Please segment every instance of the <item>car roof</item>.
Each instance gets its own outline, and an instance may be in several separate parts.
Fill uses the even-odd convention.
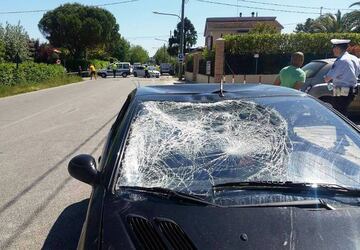
[[[178,95],[211,94],[215,93],[220,90],[220,84],[209,84],[205,83],[203,84],[184,84],[164,85],[146,86],[137,88],[136,96],[157,95]],[[268,84],[252,84],[224,84],[224,93],[235,93],[240,96],[247,97],[254,97],[289,96],[304,96],[304,93],[290,88],[276,86]]]
[[[337,59],[335,58],[329,58],[325,59],[319,59],[313,60],[310,62],[319,62],[332,63]]]

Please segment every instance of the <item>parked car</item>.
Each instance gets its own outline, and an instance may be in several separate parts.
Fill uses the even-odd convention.
[[[161,63],[160,66],[160,73],[161,75],[166,74],[168,74],[173,75],[174,74],[174,70],[172,64],[168,63]]]
[[[324,82],[324,75],[328,73],[336,59],[337,58],[332,58],[328,59],[324,59],[314,60],[307,64],[302,68],[305,72],[307,77],[304,86],[303,85],[302,90],[313,96],[325,102],[329,102],[329,97],[333,96],[332,95],[332,91],[328,90],[327,83]],[[349,112],[353,114],[360,114],[360,97],[358,94],[354,100],[349,107]]]
[[[71,160],[68,168],[71,175],[79,180],[92,185],[92,191],[78,249],[294,249],[357,249],[360,237],[360,131],[356,125],[317,99],[288,88],[254,84],[225,84],[222,89],[216,84],[179,84],[137,88],[129,95],[110,131],[98,167],[94,158],[89,155],[79,155]]]
[[[145,66],[136,66],[134,69],[133,73],[134,77],[145,77]],[[160,77],[160,73],[155,67],[151,66],[149,66],[148,69],[150,76],[150,77],[154,77],[158,78]]]
[[[131,66],[129,62],[119,62],[117,63],[116,76],[121,76],[125,78],[129,75],[131,74],[130,67]],[[106,69],[101,69],[103,70],[98,71],[98,75],[99,75],[104,78],[105,78],[108,76],[113,76],[113,71],[111,63]]]

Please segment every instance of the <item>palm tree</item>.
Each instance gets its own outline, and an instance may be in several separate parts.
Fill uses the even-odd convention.
[[[349,21],[352,22],[355,27],[354,26],[353,31],[358,32],[360,32],[360,11],[358,10],[357,10],[347,13]],[[360,2],[356,2],[352,4],[348,7],[350,8],[354,6],[360,5]]]
[[[357,30],[359,27],[358,15],[359,11],[355,11],[348,13],[344,15],[343,16],[339,9],[338,11],[335,15],[330,13],[328,13],[316,19],[312,25],[314,32],[334,33],[351,32]]]
[[[352,4],[348,7],[350,8],[356,5],[360,5],[360,2],[356,2]]]

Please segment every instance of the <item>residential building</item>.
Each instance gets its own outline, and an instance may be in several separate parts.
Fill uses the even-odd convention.
[[[251,17],[225,17],[207,18],[206,22],[204,35],[206,39],[205,38],[205,43],[206,47],[211,49],[215,40],[229,34],[243,34],[247,33],[252,29],[259,23],[263,23],[267,24],[272,25],[280,32],[284,28],[276,19],[276,17],[259,17],[253,13]]]

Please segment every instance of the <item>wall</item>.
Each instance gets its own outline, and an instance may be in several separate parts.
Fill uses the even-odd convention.
[[[270,83],[272,84],[275,80],[277,76],[276,74],[272,75],[235,75],[234,78],[234,82],[237,83],[244,83],[244,79],[247,83]],[[225,78],[225,82],[232,82],[233,80],[233,76],[231,75],[226,75]]]
[[[244,83],[244,80],[246,80],[246,83],[259,83],[272,84],[274,81],[277,75],[235,75],[234,78],[234,83]],[[207,83],[208,81],[208,77],[207,75],[197,74],[197,78],[196,82],[199,83]],[[193,73],[191,72],[185,72],[186,81],[191,82],[192,82],[193,77]],[[229,75],[225,76],[225,82],[228,83],[232,83],[233,81],[233,77],[232,75]],[[210,77],[210,83],[215,83],[215,81],[214,77]]]

